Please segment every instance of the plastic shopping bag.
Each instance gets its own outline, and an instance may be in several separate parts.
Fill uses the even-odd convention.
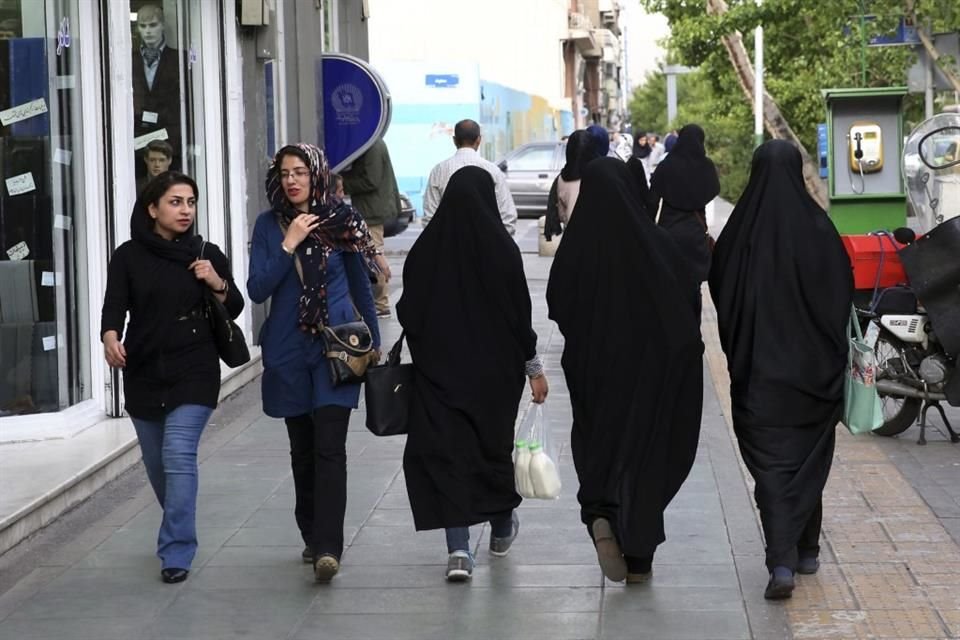
[[[854,434],[871,432],[881,426],[884,421],[882,406],[876,386],[876,357],[873,349],[863,339],[856,312],[852,310],[848,333],[849,350],[844,393],[844,409],[843,422],[850,432]]]
[[[543,405],[531,403],[524,414],[518,427],[514,451],[514,465],[516,489],[523,498],[554,499],[560,496],[561,482],[558,469],[559,449],[551,436],[549,426],[543,411]]]

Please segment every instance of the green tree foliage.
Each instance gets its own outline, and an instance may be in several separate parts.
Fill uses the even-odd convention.
[[[764,0],[759,8],[753,0],[728,0],[729,11],[723,16],[708,16],[705,1],[677,0],[638,0],[647,12],[660,12],[669,19],[672,34],[667,44],[671,61],[698,69],[697,73],[680,77],[678,85],[679,105],[677,123],[666,123],[665,80],[662,74],[652,74],[633,96],[630,106],[634,126],[659,130],[696,121],[706,129],[708,150],[720,169],[723,197],[736,198],[745,186],[753,144],[752,106],[741,89],[720,36],[739,30],[752,57],[754,29],[760,23],[764,28],[765,87],[809,152],[816,150],[816,125],[825,120],[825,106],[821,92],[825,88],[898,86],[906,84],[906,71],[916,58],[909,47],[862,47],[862,37],[894,31],[906,3],[896,0]],[[922,23],[929,19],[932,32],[954,31],[960,28],[960,3],[955,0],[918,0],[913,4]],[[907,101],[907,128],[922,120],[922,96],[910,96]],[[865,30],[861,30],[861,6],[876,19],[864,21]],[[866,66],[866,82],[861,70]]]
[[[752,151],[753,137],[752,133],[753,119],[750,105],[734,92],[727,96],[715,94],[704,69],[677,77],[678,113],[674,122],[667,122],[666,87],[665,75],[660,71],[649,74],[643,85],[635,91],[629,106],[634,132],[657,132],[662,136],[670,130],[678,129],[687,123],[700,123],[707,132],[707,152],[716,164],[721,178],[721,197],[736,200],[746,183]]]

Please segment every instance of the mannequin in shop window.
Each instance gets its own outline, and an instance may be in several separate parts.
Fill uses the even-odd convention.
[[[134,137],[138,137],[157,132],[160,139],[164,139],[161,131],[165,132],[166,139],[173,149],[173,160],[169,168],[182,171],[181,128],[181,75],[182,71],[180,51],[168,45],[166,36],[163,9],[155,5],[145,5],[137,12],[135,49],[132,56],[133,64]],[[137,177],[141,180],[146,174],[145,166],[137,163]]]
[[[137,180],[137,195],[139,196],[144,190],[149,182],[155,177],[169,170],[173,159],[173,150],[171,145],[167,141],[161,140],[155,140],[148,143],[142,152],[146,174],[141,178]]]

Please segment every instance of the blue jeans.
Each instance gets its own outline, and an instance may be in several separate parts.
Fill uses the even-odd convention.
[[[213,410],[202,405],[182,405],[171,411],[161,422],[132,418],[149,480],[163,510],[163,517],[158,536],[157,556],[161,559],[162,568],[174,568],[189,569],[197,551],[196,518],[196,507],[198,487],[197,451],[200,438]]]
[[[448,554],[457,551],[465,551],[471,554],[469,540],[469,527],[455,527],[445,529],[448,550]],[[502,517],[491,519],[490,523],[491,527],[491,536],[501,538],[513,535],[513,520],[512,522],[513,510]]]

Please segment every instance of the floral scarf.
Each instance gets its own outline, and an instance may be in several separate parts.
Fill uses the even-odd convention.
[[[380,271],[373,259],[380,253],[376,248],[366,224],[361,216],[354,208],[335,197],[331,188],[329,167],[324,151],[315,145],[300,143],[280,149],[268,169],[265,183],[266,193],[280,224],[285,229],[299,213],[287,199],[281,184],[280,169],[282,158],[293,149],[307,156],[310,173],[310,192],[309,211],[320,218],[319,225],[295,250],[302,267],[302,292],[299,302],[298,322],[302,331],[317,334],[328,324],[326,265],[330,254],[337,250],[362,254],[369,269],[375,273]]]

